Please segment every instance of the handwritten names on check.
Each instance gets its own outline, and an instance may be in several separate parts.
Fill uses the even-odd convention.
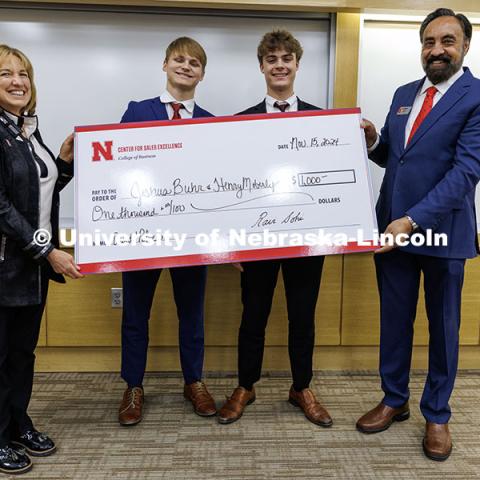
[[[134,180],[128,189],[128,195],[121,198],[124,203],[115,209],[97,203],[117,200],[116,189],[101,190],[106,194],[100,195],[98,190],[92,192],[93,205],[91,218],[92,222],[124,220],[145,217],[153,217],[226,210],[233,211],[248,208],[258,199],[272,199],[272,208],[278,207],[276,197],[288,194],[305,194],[311,203],[316,200],[311,194],[303,192],[302,187],[308,187],[355,182],[355,173],[352,169],[342,171],[302,172],[290,177],[290,182],[283,179],[242,177],[238,179],[214,177],[207,183],[199,183],[176,178],[166,185],[143,184]],[[278,222],[265,220],[269,211],[262,212],[259,219],[249,228],[267,226]],[[329,199],[318,197],[316,201],[320,204],[341,202],[340,196]],[[207,205],[197,196],[201,194],[217,194],[215,199],[210,199]],[[303,221],[299,212],[295,221]],[[293,197],[293,205],[297,206],[297,199]],[[145,208],[146,205],[151,205],[153,200],[154,206]],[[281,205],[290,206],[287,201]],[[291,219],[291,211],[286,218]],[[285,186],[289,187],[286,192]]]

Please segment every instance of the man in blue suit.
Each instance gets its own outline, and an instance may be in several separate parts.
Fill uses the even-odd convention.
[[[472,26],[466,17],[443,8],[430,13],[421,24],[420,33],[422,45],[421,58],[426,77],[401,87],[395,93],[384,127],[378,137],[374,125],[365,120],[363,125],[371,160],[386,169],[377,206],[379,230],[392,235],[425,235],[429,231],[447,235],[448,244],[415,246],[411,243],[403,247],[384,245],[375,256],[381,311],[380,372],[384,397],[381,403],[358,420],[357,427],[363,433],[376,433],[387,429],[393,422],[406,420],[409,416],[409,382],[414,324],[421,271],[424,276],[425,299],[430,333],[428,374],[420,406],[427,423],[422,447],[427,457],[441,461],[449,457],[453,445],[447,425],[451,414],[448,402],[453,389],[457,369],[461,300],[465,259],[477,256],[478,246],[474,198],[476,185],[480,178],[480,80],[473,77],[468,68],[462,68],[464,56],[468,51],[472,34]]]
[[[162,269],[152,269],[140,271],[124,272],[123,277],[124,304],[122,322],[122,370],[121,374],[127,385],[119,410],[119,423],[124,426],[135,425],[141,421],[143,413],[144,393],[142,384],[146,366],[148,343],[148,322],[156,286]],[[216,415],[215,403],[202,380],[202,374],[204,354],[204,297],[207,271],[205,266],[195,266],[170,269],[179,322],[180,360],[185,383],[184,396],[192,402],[195,413],[204,416]],[[209,117],[213,115],[198,106],[194,101],[195,88],[204,77],[207,58],[204,50],[200,44],[194,40],[186,37],[182,37],[173,41],[167,48],[163,68],[167,77],[166,90],[158,97],[137,102],[130,102],[127,110],[122,118],[121,123],[158,120],[178,120],[186,118]]]

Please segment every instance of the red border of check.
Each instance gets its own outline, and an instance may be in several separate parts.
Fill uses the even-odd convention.
[[[352,114],[361,112],[360,108],[356,107],[353,108],[305,111],[277,113],[246,115],[220,116],[214,117],[205,117],[177,120],[173,122],[169,120],[138,122],[115,124],[109,124],[85,126],[76,126],[74,132],[88,132],[110,130],[117,130],[135,128],[145,128],[157,126],[176,126],[184,124],[221,123],[257,120],[270,119],[275,118],[316,116]]]
[[[351,242],[346,245],[338,246],[313,247],[307,246],[283,247],[248,250],[209,254],[197,254],[143,259],[90,263],[80,263],[81,270],[83,274],[96,273],[105,273],[138,270],[212,264],[216,264],[309,256],[316,255],[354,253],[372,251],[379,247],[360,245],[355,242]],[[174,126],[184,124],[193,124],[248,121],[297,116],[298,117],[351,114],[360,113],[360,108],[348,108],[344,109],[321,110],[267,114],[233,116],[205,117],[199,118],[178,120],[172,123],[171,120],[139,122],[119,124],[108,124],[88,126],[75,126],[75,133],[111,130],[117,130],[135,128],[146,128],[156,126]]]
[[[163,257],[155,258],[79,264],[83,274],[98,273],[107,273],[137,270],[145,270],[159,268],[166,268],[199,265],[220,264],[253,261],[290,258],[317,255],[324,255],[354,253],[373,251],[380,247],[374,246],[358,245],[355,241],[345,245],[339,246],[330,246],[322,248],[314,247],[284,247],[239,251],[210,254],[196,254],[180,256]]]

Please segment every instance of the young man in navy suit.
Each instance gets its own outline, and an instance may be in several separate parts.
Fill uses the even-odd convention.
[[[126,272],[123,275],[123,288],[124,302],[122,322],[122,369],[121,374],[127,385],[119,410],[119,421],[122,426],[135,425],[141,421],[143,412],[144,394],[142,383],[145,371],[148,345],[148,324],[153,298],[161,269]],[[185,383],[184,390],[185,397],[192,402],[195,413],[204,416],[216,415],[215,403],[202,380],[202,374],[204,355],[204,297],[207,271],[206,266],[195,266],[170,269],[179,322],[179,344],[181,365]],[[167,78],[166,90],[158,97],[137,102],[130,102],[121,122],[131,122],[206,117],[213,116],[198,106],[194,100],[195,88],[204,77],[207,60],[206,53],[200,44],[194,40],[186,37],[182,37],[173,41],[167,48],[163,68]]]
[[[386,170],[377,206],[378,228],[394,236],[418,234],[422,238],[428,230],[448,236],[448,245],[383,246],[375,256],[381,308],[380,369],[384,397],[380,404],[357,421],[357,428],[364,433],[373,433],[385,430],[395,421],[403,421],[409,418],[409,380],[414,324],[421,272],[424,277],[425,300],[429,324],[429,367],[420,407],[426,422],[423,449],[428,458],[441,461],[448,458],[453,447],[448,425],[451,414],[448,402],[453,389],[457,369],[461,302],[465,259],[476,257],[478,248],[475,207],[475,188],[480,178],[480,80],[473,77],[468,68],[462,68],[463,59],[469,48],[473,28],[466,17],[443,7],[428,15],[419,29],[422,45],[421,58],[426,77],[401,87],[395,93],[385,125],[379,136],[373,124],[367,121],[363,125],[371,159]]]
[[[264,348],[265,332],[280,267],[282,270],[286,294],[289,326],[289,352],[293,382],[289,395],[289,402],[301,408],[309,421],[326,428],[332,425],[332,420],[327,412],[316,399],[314,393],[309,387],[312,376],[312,366],[315,335],[314,331],[315,311],[324,260],[323,256],[249,262],[242,263],[241,281],[243,312],[239,334],[238,355],[239,384],[219,412],[218,421],[223,424],[232,423],[240,418],[246,406],[255,400],[254,384],[260,379]],[[294,81],[303,52],[301,45],[289,31],[278,30],[265,34],[259,45],[257,53],[261,71],[264,75],[267,87],[267,96],[261,103],[240,113],[240,115],[301,111],[320,109],[303,101],[294,94]]]

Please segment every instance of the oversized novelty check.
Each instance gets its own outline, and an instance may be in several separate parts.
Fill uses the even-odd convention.
[[[248,116],[224,117],[83,127],[76,127],[75,149],[76,210],[75,214],[76,260],[86,273],[243,261],[372,250],[372,241],[376,226],[363,132],[360,127],[360,109],[348,109]]]

